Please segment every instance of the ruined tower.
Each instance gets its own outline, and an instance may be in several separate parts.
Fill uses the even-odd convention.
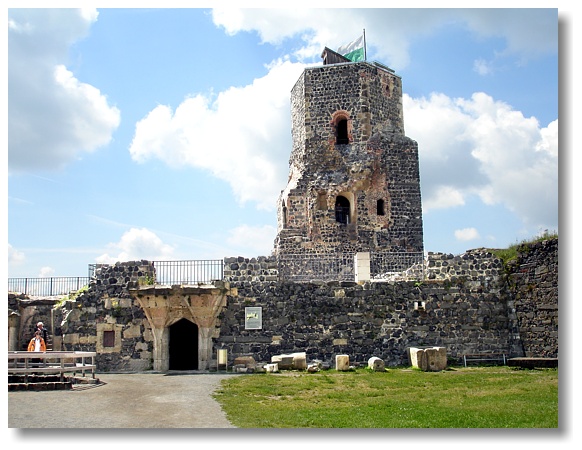
[[[404,129],[401,78],[386,66],[376,62],[352,62],[326,48],[323,53],[324,64],[304,70],[291,92],[292,134],[293,142],[288,183],[278,198],[278,232],[275,242],[274,254],[280,257],[305,254],[353,254],[357,252],[407,253],[423,254],[423,235],[418,150],[417,142],[405,136]]]

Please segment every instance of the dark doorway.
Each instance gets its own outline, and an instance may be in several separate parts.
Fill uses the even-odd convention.
[[[350,204],[348,199],[342,196],[336,196],[335,213],[335,217],[337,222],[344,224],[350,224]]]
[[[181,319],[169,327],[169,370],[198,370],[198,326],[187,319]]]

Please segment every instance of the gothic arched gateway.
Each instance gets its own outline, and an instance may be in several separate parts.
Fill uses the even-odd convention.
[[[153,355],[153,369],[161,371],[174,370],[207,370],[213,357],[212,338],[218,337],[219,331],[218,315],[226,305],[226,298],[230,293],[229,284],[216,280],[214,284],[195,286],[168,286],[152,285],[142,286],[130,290],[131,295],[137,300],[144,311],[152,330],[154,344]],[[180,341],[190,341],[190,345],[198,346],[194,352]]]

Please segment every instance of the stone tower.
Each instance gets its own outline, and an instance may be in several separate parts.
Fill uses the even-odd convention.
[[[329,254],[365,252],[423,253],[423,235],[418,150],[417,143],[404,135],[401,78],[384,65],[374,62],[350,62],[327,48],[323,52],[324,65],[305,69],[291,91],[292,134],[293,142],[288,183],[278,198],[278,232],[275,242],[274,254],[278,256],[302,254]]]

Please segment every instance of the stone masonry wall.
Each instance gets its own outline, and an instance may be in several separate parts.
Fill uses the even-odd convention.
[[[368,251],[423,252],[423,232],[417,143],[404,135],[401,79],[392,72],[366,62],[326,65],[305,70],[291,92],[293,147],[289,162],[290,167],[288,183],[278,199],[278,232],[274,245],[274,253],[278,255],[292,255],[337,254]],[[337,143],[338,122],[347,121],[347,139]],[[338,204],[341,212],[338,219]]]
[[[252,355],[257,361],[270,361],[271,355],[306,351],[308,359],[319,359],[332,364],[336,354],[348,353],[354,362],[365,364],[371,356],[380,357],[390,366],[407,364],[407,348],[413,346],[445,346],[450,358],[457,359],[464,353],[501,352],[515,356],[522,356],[511,330],[515,324],[508,306],[508,295],[500,261],[484,250],[477,250],[460,257],[432,253],[429,262],[429,273],[426,281],[377,281],[360,284],[351,282],[287,283],[247,281],[237,275],[230,278],[231,285],[238,286],[238,296],[227,298],[228,308],[222,313],[220,336],[216,341],[216,348],[228,348],[231,355]],[[262,330],[245,330],[245,310],[247,306],[262,307]],[[245,274],[246,280],[257,279],[250,271]],[[266,267],[256,266],[258,276]]]
[[[218,337],[213,340],[214,349],[227,348],[230,363],[238,356],[251,355],[258,361],[268,362],[273,355],[305,351],[310,359],[320,359],[332,364],[335,354],[349,354],[353,363],[364,364],[372,356],[380,357],[390,366],[407,364],[407,347],[446,346],[449,359],[458,360],[463,353],[503,352],[511,356],[558,357],[558,239],[552,239],[524,246],[515,262],[506,267],[486,249],[471,250],[461,255],[430,253],[426,262],[424,279],[392,278],[361,283],[332,281],[326,282],[288,283],[278,281],[276,258],[225,258],[225,281],[230,283],[233,294],[227,297],[227,304],[219,316]],[[9,322],[18,317],[29,325],[53,317],[55,350],[78,350],[97,351],[97,370],[127,372],[147,370],[152,368],[153,337],[143,310],[129,294],[129,288],[138,283],[149,283],[153,278],[153,265],[145,261],[102,266],[87,289],[65,301],[30,299],[14,294],[9,295]],[[245,329],[245,307],[262,307],[262,329]],[[105,331],[116,333],[113,347],[104,346],[103,337]]]
[[[509,274],[508,281],[514,308],[517,314],[519,330],[525,354],[529,357],[539,357],[558,358],[558,239],[549,239],[533,244],[520,246],[517,260],[510,264],[508,270]]]
[[[91,282],[88,289],[68,301],[63,302],[55,311],[55,341],[61,341],[61,351],[97,351],[96,363],[98,370],[128,372],[151,369],[152,363],[153,341],[150,328],[144,313],[136,301],[129,296],[128,288],[138,283],[152,283],[154,278],[153,265],[146,261],[133,261],[110,265],[97,266],[95,277]],[[108,346],[104,341],[104,332],[114,332],[114,345]]]

